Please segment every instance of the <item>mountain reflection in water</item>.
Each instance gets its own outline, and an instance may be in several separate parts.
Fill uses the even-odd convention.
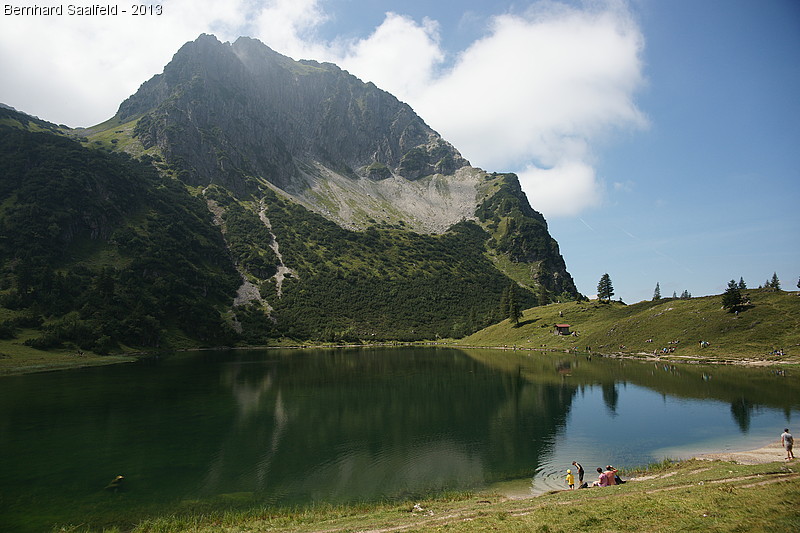
[[[635,466],[692,451],[759,446],[775,439],[800,411],[800,382],[792,372],[778,373],[771,369],[671,364],[600,358],[577,354],[443,348],[359,349],[194,352],[120,366],[2,378],[0,455],[12,459],[0,473],[0,515],[14,531],[39,531],[55,523],[119,524],[141,519],[153,513],[195,509],[199,506],[286,505],[418,497],[441,491],[505,489],[522,496],[563,487],[563,475],[573,459],[583,463],[588,477],[597,465]],[[115,495],[102,490],[111,478],[124,474],[127,489]]]

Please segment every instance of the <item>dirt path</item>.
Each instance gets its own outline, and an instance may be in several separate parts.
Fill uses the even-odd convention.
[[[433,511],[427,511],[421,508],[416,517],[405,523],[376,528],[364,528],[357,533],[390,533],[399,532],[411,529],[420,530],[438,528],[458,522],[468,522],[479,518],[492,509],[491,505],[484,507],[474,504],[458,509],[450,510],[447,514],[435,515]],[[709,484],[733,483],[751,480],[756,482],[737,485],[741,488],[748,488],[800,478],[800,473],[776,473],[774,474],[759,474],[709,481]],[[519,500],[520,505],[512,508],[506,508],[502,511],[511,516],[524,516],[548,506],[557,505],[573,505],[575,502],[567,501],[538,503],[535,497],[524,502]],[[688,487],[695,487],[694,483],[667,486],[644,491],[645,494],[654,494],[667,491],[684,490]],[[616,494],[596,489],[592,493],[592,501],[600,501],[616,497]],[[317,533],[339,533],[345,529],[321,530]],[[774,460],[761,462],[773,462]]]

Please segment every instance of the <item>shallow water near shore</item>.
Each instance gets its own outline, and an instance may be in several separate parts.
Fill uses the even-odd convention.
[[[703,452],[760,446],[773,440],[800,415],[800,379],[793,371],[777,372],[773,369],[667,364],[574,355],[443,348],[268,350],[192,352],[125,365],[0,378],[0,458],[0,530],[47,531],[54,523],[128,527],[147,516],[178,511],[194,512],[253,505],[280,506],[417,498],[443,491],[494,490],[521,498],[564,487],[564,475],[574,459],[583,464],[588,482],[597,466],[630,467]],[[125,476],[124,484],[114,491],[104,488],[117,475]]]

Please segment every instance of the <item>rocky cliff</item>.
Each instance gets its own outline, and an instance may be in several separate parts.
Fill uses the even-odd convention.
[[[309,61],[295,62],[253,39],[241,38],[234,43],[221,43],[211,36],[205,35],[181,48],[161,74],[144,83],[138,92],[121,105],[117,116],[121,123],[138,117],[135,133],[145,148],[158,147],[168,163],[183,166],[182,180],[194,185],[218,184],[241,195],[256,193],[262,180],[304,201],[309,207],[321,210],[320,204],[328,202],[328,215],[355,226],[386,208],[386,202],[368,199],[371,193],[390,198],[400,190],[396,183],[380,184],[383,180],[415,181],[435,175],[451,175],[469,163],[416,115],[410,107],[369,83],[364,83],[333,65]],[[340,188],[359,194],[363,208],[354,213],[338,192]],[[332,190],[321,191],[320,181],[334,186]]]

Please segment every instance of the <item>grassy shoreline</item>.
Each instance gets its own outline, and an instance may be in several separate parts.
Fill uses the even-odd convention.
[[[747,464],[710,458],[676,462],[667,461],[641,468],[623,485],[601,489],[559,490],[527,498],[511,499],[495,494],[454,495],[415,501],[337,506],[323,505],[287,510],[277,510],[255,505],[247,509],[200,512],[176,512],[168,516],[145,519],[128,530],[132,533],[223,532],[321,533],[370,532],[374,533],[432,531],[467,533],[490,531],[527,531],[550,532],[586,531],[737,531],[795,531],[800,525],[800,463],[777,460]],[[91,528],[63,526],[59,531],[94,532]],[[771,443],[769,453],[782,451]]]
[[[0,377],[55,371],[67,370],[106,365],[128,363],[136,361],[142,354],[130,354],[100,355],[88,352],[80,352],[73,350],[61,350],[44,352],[32,349],[23,350],[15,349],[9,350],[0,345]]]
[[[132,353],[108,355],[85,353],[80,354],[72,351],[50,352],[11,356],[0,351],[0,377],[75,369],[116,364],[132,363],[144,357],[151,357],[156,353]],[[751,357],[737,359],[714,357],[707,357],[700,355],[660,356],[644,353],[610,353],[606,354],[593,352],[592,356],[646,361],[656,361],[674,364],[693,364],[794,367],[800,365],[800,356],[785,356],[780,359]],[[194,348],[174,351],[174,353],[190,351],[221,350],[321,349],[381,347],[416,346],[444,346],[456,348],[502,350],[550,353],[576,353],[569,348],[559,349],[545,349],[514,346],[502,346],[467,344],[456,341],[393,344],[309,345],[260,346],[203,348]]]
[[[277,340],[274,345],[206,348],[188,346],[176,348],[174,352],[221,349],[244,350],[293,348],[301,349],[358,347],[447,346],[458,348],[521,350],[532,352],[562,352],[673,363],[742,365],[749,366],[800,366],[800,295],[790,292],[761,290],[750,293],[752,307],[738,315],[721,310],[719,295],[688,299],[665,299],[625,305],[618,302],[602,303],[596,301],[559,303],[525,310],[518,325],[504,320],[465,338],[407,343],[391,342],[352,344],[300,343],[287,339]],[[24,346],[25,333],[15,340],[0,340],[0,376],[59,370],[128,362],[152,354],[137,352],[102,355],[71,349],[43,351]],[[554,335],[553,324],[568,322],[575,335]],[[700,341],[708,343],[706,347],[701,346]]]

